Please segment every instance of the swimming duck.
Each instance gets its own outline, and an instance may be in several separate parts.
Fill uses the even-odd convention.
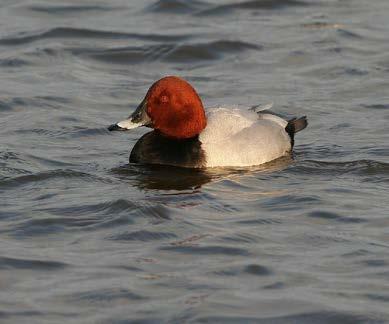
[[[228,166],[235,167],[259,165],[289,154],[294,146],[294,134],[308,126],[306,117],[296,118],[287,121],[273,114],[262,111],[248,110],[233,108],[218,108],[212,109],[206,114],[201,99],[193,87],[184,79],[174,76],[167,76],[157,81],[151,86],[143,100],[134,112],[126,119],[110,126],[109,131],[127,130],[142,126],[153,128],[153,131],[147,133],[140,138],[132,149],[129,159],[130,163],[155,164],[193,168],[216,167]]]

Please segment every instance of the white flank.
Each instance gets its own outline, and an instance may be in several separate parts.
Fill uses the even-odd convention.
[[[287,154],[291,149],[291,144],[289,136],[285,131],[286,121],[279,117],[269,114],[258,114],[252,111],[233,108],[215,108],[208,111],[207,118],[207,127],[200,135],[199,139],[206,154],[207,167],[230,166],[251,166],[265,163]]]

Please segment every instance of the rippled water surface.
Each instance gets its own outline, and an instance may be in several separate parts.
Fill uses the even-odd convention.
[[[99,1],[2,0],[0,8],[0,323],[381,323],[389,321],[389,46],[389,2],[385,0],[195,0]],[[196,170],[128,165],[129,151],[145,129],[138,129],[128,133],[109,133],[106,126],[128,115],[138,104],[153,81],[171,73],[189,80],[199,92],[206,106],[229,105],[250,106],[274,101],[274,110],[287,116],[308,115],[310,126],[297,135],[294,156],[255,168]]]

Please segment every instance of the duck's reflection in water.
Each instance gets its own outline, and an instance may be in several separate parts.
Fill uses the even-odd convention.
[[[173,190],[180,191],[195,190],[200,188],[205,184],[229,178],[235,178],[248,174],[281,171],[293,162],[292,156],[286,156],[259,166],[235,168],[218,168],[196,169],[182,168],[163,165],[154,165],[128,164],[115,168],[111,170],[115,175],[137,187],[142,190]]]
[[[211,181],[212,181],[212,175],[208,173],[206,169],[191,169],[160,165],[151,165],[127,164],[111,170],[113,173],[122,179],[128,181],[140,189],[163,190],[175,190],[179,191],[184,190],[194,190]]]

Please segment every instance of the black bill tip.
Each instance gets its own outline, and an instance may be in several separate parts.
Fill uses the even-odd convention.
[[[110,131],[118,131],[125,130],[125,129],[121,127],[116,124],[113,124],[109,126],[108,129]]]

